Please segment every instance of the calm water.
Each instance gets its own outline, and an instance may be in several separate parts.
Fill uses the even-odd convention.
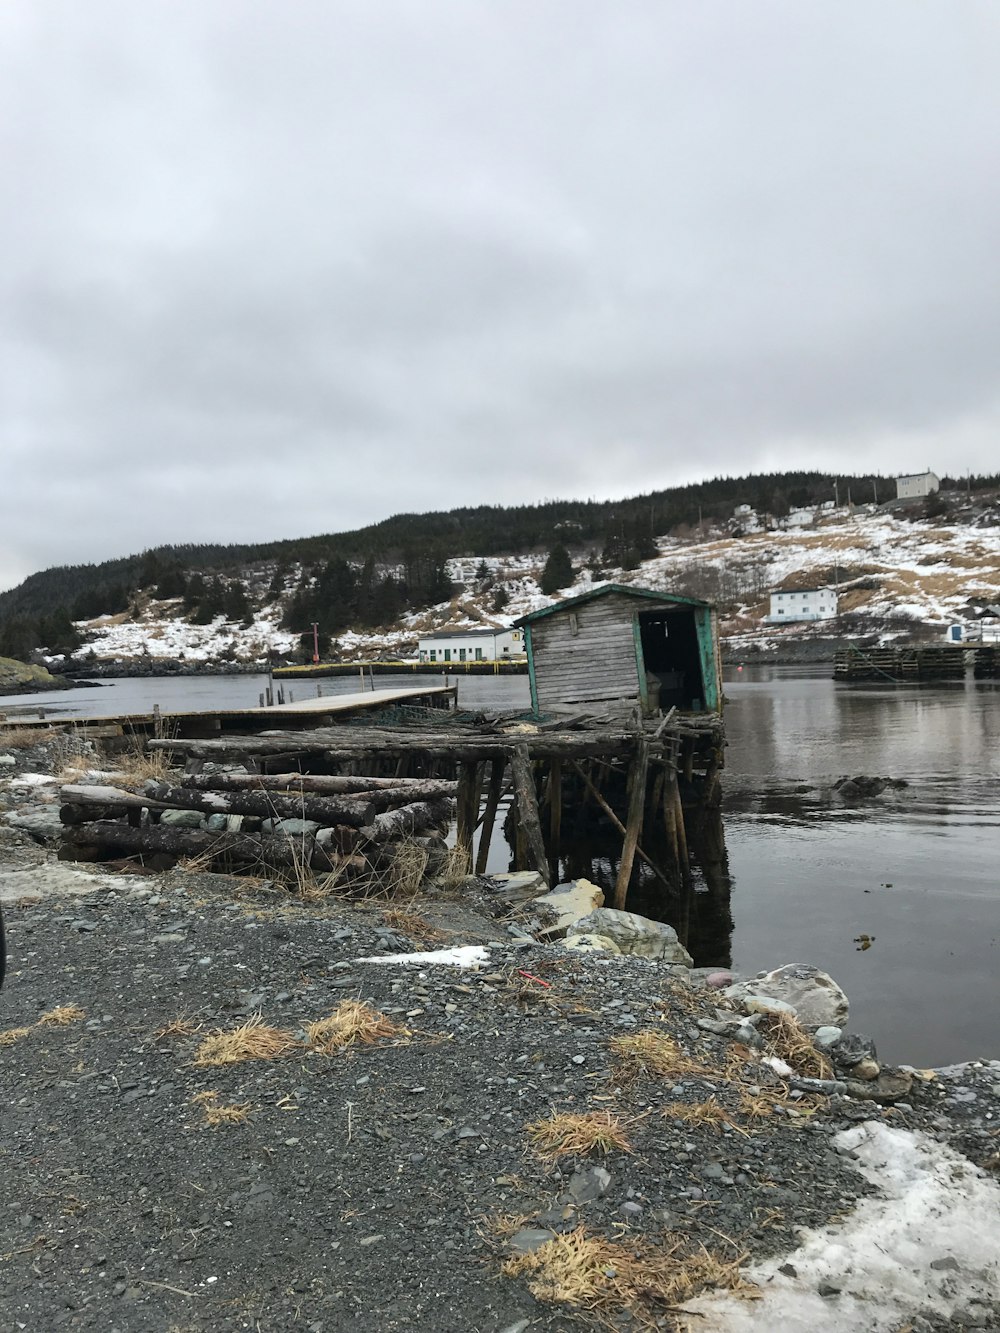
[[[828,970],[844,987],[852,1002],[852,1027],[875,1035],[884,1058],[928,1065],[979,1056],[1000,1058],[1000,682],[979,682],[928,688],[833,684],[827,668],[756,668],[726,673],[728,745],[724,809],[732,898],[734,967],[748,972],[790,961],[808,961]],[[264,685],[263,676],[120,680],[40,700],[48,713],[113,714],[159,706],[164,710],[253,705]],[[529,703],[526,677],[470,677],[459,682],[462,705],[517,709]],[[845,805],[830,790],[838,775],[879,774],[906,779],[909,787],[858,805]],[[285,682],[298,699],[357,689],[354,678]],[[377,677],[377,688],[441,683],[441,677]],[[7,714],[36,704],[23,696],[0,701]],[[864,933],[875,940],[864,952],[853,941]]]

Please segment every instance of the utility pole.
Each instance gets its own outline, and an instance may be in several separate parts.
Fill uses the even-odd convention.
[[[836,478],[834,482],[834,487],[835,507],[839,508],[839,483]]]
[[[879,502],[878,500],[877,481],[874,477],[872,480],[874,497],[874,502],[877,507]]]
[[[318,665],[320,660],[319,651],[318,628],[318,623],[312,622],[313,640],[313,656],[312,658],[313,664]]]

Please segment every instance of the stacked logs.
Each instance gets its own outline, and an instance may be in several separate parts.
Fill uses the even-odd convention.
[[[207,867],[252,873],[279,871],[340,872],[353,882],[377,877],[398,852],[401,842],[445,834],[454,814],[457,782],[436,780],[377,778],[322,775],[219,772],[179,775],[179,782],[148,780],[138,792],[123,786],[68,785],[61,788],[62,859],[96,861],[138,856],[163,869],[183,858],[196,858]]]

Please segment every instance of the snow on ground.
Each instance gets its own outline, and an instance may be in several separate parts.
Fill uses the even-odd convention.
[[[860,1170],[877,1187],[878,1195],[861,1201],[843,1222],[803,1234],[800,1248],[745,1271],[761,1288],[761,1300],[745,1302],[730,1296],[700,1298],[685,1308],[698,1314],[697,1327],[705,1333],[871,1333],[899,1329],[917,1312],[950,1318],[976,1300],[989,1303],[1000,1299],[1000,1186],[964,1158],[923,1135],[871,1121],[836,1136],[835,1146],[854,1155]],[[821,1283],[840,1293],[819,1295]]]
[[[632,571],[605,569],[598,578],[585,567],[558,597],[577,595],[611,581],[699,595],[728,609],[721,630],[735,643],[761,646],[805,634],[835,632],[836,621],[820,622],[804,631],[802,625],[766,626],[761,621],[769,610],[767,596],[771,589],[837,581],[842,611],[864,615],[889,638],[909,622],[943,626],[967,618],[963,611],[970,599],[993,600],[1000,586],[1000,524],[912,521],[890,511],[868,507],[825,514],[814,521],[766,532],[758,522],[742,521],[743,535],[715,530],[690,539],[660,538],[658,555]],[[256,614],[250,626],[228,623],[220,616],[204,627],[184,620],[180,601],[151,601],[138,622],[123,615],[102,617],[79,626],[97,659],[149,657],[185,661],[265,661],[269,654],[288,655],[296,645],[296,636],[280,628],[281,606],[274,602]],[[467,581],[450,601],[403,615],[396,626],[372,632],[343,631],[336,638],[346,657],[413,656],[419,635],[447,629],[505,628],[515,620],[556,600],[538,589],[546,553],[486,559],[491,578],[480,586],[468,570],[479,558],[451,562]],[[492,611],[495,590],[502,586],[509,600],[501,612]]]

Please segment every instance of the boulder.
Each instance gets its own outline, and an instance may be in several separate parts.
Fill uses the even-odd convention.
[[[571,950],[584,952],[599,951],[620,955],[621,950],[616,942],[609,937],[593,933],[569,934],[564,941],[564,947]]]
[[[657,961],[691,967],[694,961],[679,940],[675,930],[664,923],[654,921],[637,914],[610,908],[599,907],[570,927],[569,936],[592,934],[612,939],[621,953],[644,957]]]
[[[546,890],[546,880],[537,870],[490,874],[490,879],[495,883],[497,896],[515,905],[528,902],[541,892]]]
[[[48,690],[60,690],[69,688],[69,683],[65,678],[52,676],[44,667],[24,663],[13,658],[0,657],[0,694],[32,693]]]
[[[747,1014],[785,1014],[794,1018],[798,1016],[796,1008],[785,1001],[760,994],[750,994],[742,998],[742,1007]]]
[[[205,827],[205,818],[202,813],[196,810],[188,810],[171,809],[160,812],[159,823],[163,825],[184,828],[200,829]]]
[[[27,833],[37,842],[45,844],[61,839],[62,828],[57,805],[31,807],[5,816],[10,825]]]
[[[825,972],[810,965],[794,963],[783,966],[728,987],[723,993],[741,1004],[750,996],[763,996],[783,1001],[794,1009],[800,1022],[807,1027],[830,1025],[841,1027],[846,1025],[849,1009],[848,998],[838,984]]]
[[[558,939],[564,937],[569,929],[593,912],[595,908],[601,908],[604,901],[603,891],[584,877],[571,882],[555,886],[552,890],[532,899],[532,906],[546,909],[546,919],[549,912],[557,918],[553,924],[543,925],[536,933],[540,939]]]

